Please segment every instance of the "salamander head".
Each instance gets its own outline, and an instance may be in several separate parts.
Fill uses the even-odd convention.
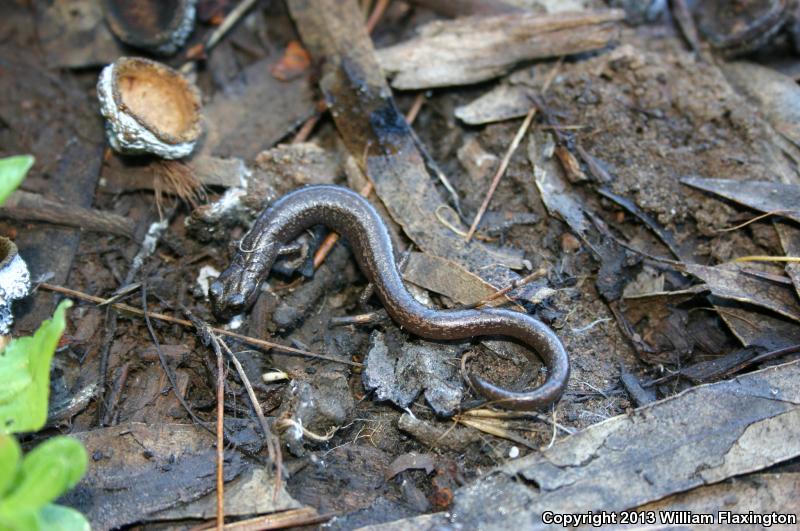
[[[237,263],[233,263],[209,286],[209,295],[213,313],[218,319],[226,321],[244,312],[254,303],[257,296],[260,282],[256,274],[247,270]]]

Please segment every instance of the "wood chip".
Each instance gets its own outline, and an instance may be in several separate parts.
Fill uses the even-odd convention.
[[[455,261],[498,288],[503,287],[520,276],[510,270],[523,268],[522,252],[514,249],[489,247],[478,242],[466,243],[461,237],[439,221],[435,213],[449,207],[442,199],[428,170],[428,161],[423,148],[397,108],[376,60],[370,39],[364,28],[363,18],[354,2],[322,1],[313,5],[299,0],[293,0],[288,3],[305,45],[317,60],[325,59],[321,87],[331,108],[331,113],[348,150],[373,183],[376,191],[394,220],[400,224],[410,239],[424,252]]]
[[[377,54],[381,66],[392,79],[392,87],[405,90],[469,84],[480,82],[505,74],[521,61],[576,54],[605,47],[619,32],[614,23],[625,18],[622,10],[599,10],[542,15],[531,13],[502,14],[489,17],[469,17],[448,21],[437,21],[420,28],[418,37],[402,43],[379,50]]]

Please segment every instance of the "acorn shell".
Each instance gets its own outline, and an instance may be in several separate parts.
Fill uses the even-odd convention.
[[[790,14],[790,0],[705,0],[698,3],[696,10],[697,26],[713,48],[728,56],[739,55],[756,50],[766,44],[786,24]]]
[[[124,43],[162,55],[173,54],[185,44],[194,27],[196,10],[196,0],[103,0],[103,8],[106,21],[114,34]]]
[[[115,151],[125,154],[151,153],[166,159],[175,159],[187,156],[192,152],[201,134],[200,113],[201,97],[198,89],[180,73],[158,62],[147,59],[123,57],[102,70],[97,86],[102,115],[106,118],[106,132],[110,145]]]
[[[0,237],[0,335],[7,335],[13,322],[12,307],[12,302],[27,295],[30,288],[30,275],[26,264],[18,253],[16,245],[8,238]]]

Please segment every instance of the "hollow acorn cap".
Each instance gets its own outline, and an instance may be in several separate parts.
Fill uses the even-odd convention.
[[[0,237],[0,335],[8,334],[13,321],[12,310],[12,301],[27,296],[30,288],[30,275],[26,264],[18,254],[16,245],[8,238]]]
[[[97,87],[102,114],[106,120],[106,132],[110,145],[114,150],[124,154],[134,154],[151,153],[167,159],[181,158],[190,154],[201,134],[200,115],[201,100],[199,90],[180,73],[158,62],[147,59],[122,57],[102,70]]]
[[[786,0],[741,0],[734,2],[727,0],[710,0],[703,2],[699,2],[696,11],[697,27],[713,47],[728,56],[738,55],[756,50],[764,45],[784,26],[790,15],[790,3]]]
[[[185,44],[194,27],[197,0],[109,0],[103,0],[103,7],[106,21],[114,34],[124,43],[162,55],[173,54]]]

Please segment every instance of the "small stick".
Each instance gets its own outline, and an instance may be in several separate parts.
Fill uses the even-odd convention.
[[[172,388],[173,392],[180,403],[194,422],[201,426],[205,426],[202,420],[197,417],[180,392],[176,379],[166,360],[157,337],[151,323],[149,313],[147,310],[147,291],[146,286],[143,282],[141,289],[142,312],[148,332],[155,347],[159,360]]]
[[[382,309],[375,311],[353,316],[332,317],[329,323],[329,327],[353,325],[361,325],[372,324],[386,320],[388,317],[388,313]]]
[[[552,419],[539,413],[529,412],[505,411],[500,411],[488,409],[473,409],[464,411],[461,414],[462,419],[464,416],[484,418],[517,419],[521,419],[533,417],[535,419],[550,425],[554,425]],[[555,426],[567,434],[573,434],[576,430],[557,423],[556,422]]]
[[[773,262],[800,262],[800,257],[790,256],[774,256],[754,255],[749,256],[745,256],[736,258],[730,261],[734,263],[743,262],[760,261]]]
[[[391,0],[378,0],[368,19],[366,23],[366,27],[367,33],[371,34],[377,25],[383,15],[389,4]]]
[[[128,377],[130,368],[130,363],[126,362],[121,368],[110,394],[103,418],[102,425],[107,426],[112,425],[115,411],[125,386],[126,381]]]
[[[135,227],[132,219],[104,211],[65,204],[61,202],[42,197],[37,194],[21,191],[15,191],[6,201],[0,209],[0,218],[24,221],[35,221],[70,227],[76,227],[86,231],[94,231],[111,234],[133,239]]]
[[[205,52],[210,51],[225,35],[247,12],[258,0],[242,0],[225,18],[221,24],[212,32],[206,40],[203,50]]]
[[[310,116],[302,125],[291,140],[290,144],[296,144],[301,143],[306,141],[312,132],[314,128],[321,118],[321,114],[315,113]]]
[[[715,232],[721,233],[722,232],[727,232],[737,230],[755,222],[770,216],[777,215],[791,214],[795,214],[799,211],[795,210],[776,210],[774,211],[766,212],[751,219],[735,226],[728,228],[716,230]]]
[[[321,515],[317,514],[316,510],[310,507],[306,507],[299,509],[294,509],[234,522],[225,525],[224,529],[227,531],[257,531],[301,527],[324,522],[334,517],[334,514],[327,514]],[[213,528],[210,526],[204,526],[193,529],[193,531],[199,531]]]
[[[533,119],[538,108],[534,105],[530,109],[517,133],[502,160],[494,176],[488,192],[464,240],[469,242],[474,234],[482,218],[497,187],[509,164],[512,156],[521,142]]]
[[[215,341],[213,346],[217,361],[217,388],[216,393],[217,397],[216,442],[216,501],[217,505],[216,518],[216,529],[220,531],[224,528],[225,509],[224,511],[224,380],[224,367],[223,356],[218,344]]]
[[[301,143],[306,141],[319,121],[326,107],[326,103],[323,99],[316,104],[317,109],[302,125],[291,140],[291,144]],[[382,16],[389,3],[389,0],[380,0],[366,22],[367,32],[370,34]]]
[[[502,426],[475,419],[467,419],[459,416],[456,420],[459,423],[472,428],[492,435],[497,437],[506,439],[526,447],[532,450],[536,450],[537,448],[525,439],[513,433],[509,430]]]
[[[267,349],[273,349],[283,352],[359,367],[363,366],[363,364],[347,360],[338,359],[334,357],[310,352],[247,336],[219,328],[210,327],[211,331],[217,334],[237,339],[248,344]],[[183,326],[187,328],[195,328],[190,321],[155,312],[146,311],[121,303],[114,303],[109,306],[120,311],[135,315],[142,316]],[[103,298],[94,296],[72,289],[46,283],[41,283],[38,287],[51,291],[99,304],[105,302]]]
[[[492,301],[505,295],[511,291],[546,275],[548,271],[544,268],[541,268],[536,271],[520,279],[515,280],[505,287],[477,302],[464,307],[467,308],[475,308],[484,306]]]
[[[695,54],[700,55],[700,41],[697,29],[695,25],[691,12],[685,0],[671,0],[673,14],[677,22],[679,27],[690,47]]]
[[[405,117],[406,121],[409,125],[413,124],[423,105],[425,101],[425,91],[420,91],[417,95]]]
[[[98,371],[99,387],[99,393],[98,422],[100,426],[104,426],[108,409],[106,397],[108,382],[108,366],[110,355],[110,351],[117,329],[117,314],[107,310],[105,314],[105,334],[101,345]]]
[[[276,500],[281,488],[282,476],[282,454],[280,448],[280,443],[271,430],[262,408],[256,396],[252,386],[239,360],[224,341],[216,336],[211,335],[214,341],[219,343],[224,348],[231,360],[245,388],[259,422],[261,428],[264,433],[270,459],[275,467],[275,481],[273,499]]]

